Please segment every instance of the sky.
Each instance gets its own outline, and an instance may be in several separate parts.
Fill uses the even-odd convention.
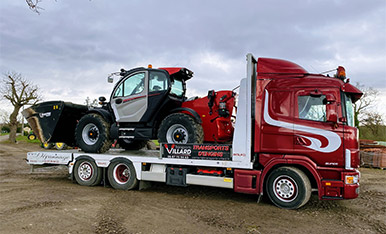
[[[386,116],[386,0],[380,0],[302,0],[238,1],[188,0],[184,1],[128,0],[105,1],[101,0],[43,0],[38,4],[42,8],[39,15],[31,11],[24,0],[0,0],[0,72],[3,77],[6,72],[17,72],[40,87],[44,101],[61,100],[84,104],[87,97],[93,99],[102,96],[109,97],[114,85],[107,83],[107,75],[122,68],[146,67],[149,63],[156,67],[186,67],[195,72],[194,76],[187,84],[187,96],[205,96],[210,89],[221,90],[235,88],[246,74],[246,54],[251,53],[256,57],[268,57],[289,60],[300,65],[312,73],[319,73],[344,66],[352,84],[359,82],[364,85],[378,89],[377,105],[373,108]],[[0,111],[11,111],[11,106],[6,101],[0,101]]]

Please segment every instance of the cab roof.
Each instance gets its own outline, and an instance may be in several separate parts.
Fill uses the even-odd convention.
[[[172,79],[181,80],[186,80],[184,81],[191,79],[193,76],[193,72],[186,68],[180,67],[166,67],[162,68],[159,68],[157,69],[164,70],[169,73],[169,74]]]

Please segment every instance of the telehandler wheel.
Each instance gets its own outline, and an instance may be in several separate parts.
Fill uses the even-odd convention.
[[[73,170],[75,181],[76,179],[77,183],[83,186],[94,186],[100,184],[102,179],[102,168],[98,167],[94,161],[86,159],[81,159],[76,162],[76,163]]]
[[[136,177],[135,169],[133,165],[129,160],[120,158],[114,161],[109,165],[107,175],[108,173],[108,178],[111,186],[116,189],[123,190],[129,190],[133,189],[138,185],[138,181]]]
[[[266,190],[271,201],[277,206],[281,208],[290,209],[297,209],[301,207],[306,204],[309,200],[311,195],[311,184],[309,179],[304,172],[297,168],[293,167],[281,167],[270,173],[266,182]]]
[[[90,153],[102,153],[107,151],[111,146],[110,133],[109,128],[110,130],[110,124],[101,116],[95,113],[91,113],[84,116],[80,119],[76,127],[75,132],[75,137],[77,145],[84,151]]]
[[[58,142],[56,143],[55,144],[55,148],[58,150],[63,150],[67,149],[68,146],[66,146],[68,145],[62,142]]]
[[[146,140],[137,140],[123,139],[119,139],[119,143],[120,147],[126,150],[137,150],[141,149],[145,147],[147,142]]]
[[[186,114],[180,113],[176,113],[168,116],[163,120],[159,128],[158,132],[158,136],[159,142],[166,143],[175,143],[179,144],[192,143],[203,143],[204,137],[203,129],[201,125],[195,121],[192,117]]]

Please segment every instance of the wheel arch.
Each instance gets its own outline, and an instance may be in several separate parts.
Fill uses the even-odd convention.
[[[321,177],[319,173],[317,172],[316,168],[316,164],[311,161],[312,162],[309,162],[309,158],[304,158],[308,160],[300,159],[289,159],[285,158],[283,159],[279,159],[273,160],[266,165],[261,176],[260,181],[260,190],[262,194],[265,190],[266,183],[269,176],[271,172],[278,168],[285,166],[295,167],[305,173],[309,180],[310,180],[312,188],[318,188],[318,194],[320,194],[322,185],[321,182]]]
[[[190,108],[184,107],[179,107],[181,108],[176,108],[170,111],[168,114],[169,116],[169,114],[178,113],[188,112],[194,119],[198,124],[202,124],[202,121],[198,113],[194,110]]]
[[[91,109],[85,114],[92,114],[92,113],[100,115],[104,120],[111,124],[113,123],[113,119],[112,114],[108,111],[104,109],[100,108],[93,108],[95,109]]]

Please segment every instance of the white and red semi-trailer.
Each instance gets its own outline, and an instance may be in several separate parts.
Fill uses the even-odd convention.
[[[214,142],[203,141],[197,143],[177,140],[188,136],[188,130],[178,125],[178,121],[172,125],[172,135],[176,140],[167,141],[160,146],[160,150],[120,150],[114,149],[101,153],[88,153],[78,150],[29,152],[26,157],[29,165],[67,165],[72,178],[82,185],[93,186],[107,181],[113,188],[127,190],[136,188],[139,182],[147,181],[160,182],[176,186],[199,185],[233,189],[236,192],[260,195],[265,193],[276,206],[289,209],[295,209],[307,204],[312,191],[317,192],[320,199],[352,199],[357,197],[359,192],[359,154],[358,131],[354,126],[353,103],[361,97],[362,93],[347,81],[343,67],[338,67],[336,76],[332,77],[316,74],[311,74],[297,64],[283,60],[263,58],[256,59],[249,53],[247,59],[247,75],[240,83],[235,121],[230,127],[228,123],[223,124],[225,114],[221,112],[220,102],[230,98],[225,95],[219,98],[219,106],[211,100],[217,94],[212,90],[205,101],[209,104],[208,114],[196,107],[206,99],[183,100],[183,107],[176,115],[188,115],[202,120],[197,122],[206,136],[213,135]],[[44,113],[32,113],[35,117],[35,125],[42,119],[55,115],[54,110],[62,108],[53,102],[52,112],[45,109]],[[85,125],[86,133],[91,145],[93,135],[101,132],[94,125]],[[230,135],[230,141],[216,141],[216,137],[226,134]],[[212,114],[214,107],[222,116],[217,117]],[[213,123],[217,128],[205,126]],[[118,135],[124,139],[132,136]],[[206,120],[209,115],[212,119]]]

